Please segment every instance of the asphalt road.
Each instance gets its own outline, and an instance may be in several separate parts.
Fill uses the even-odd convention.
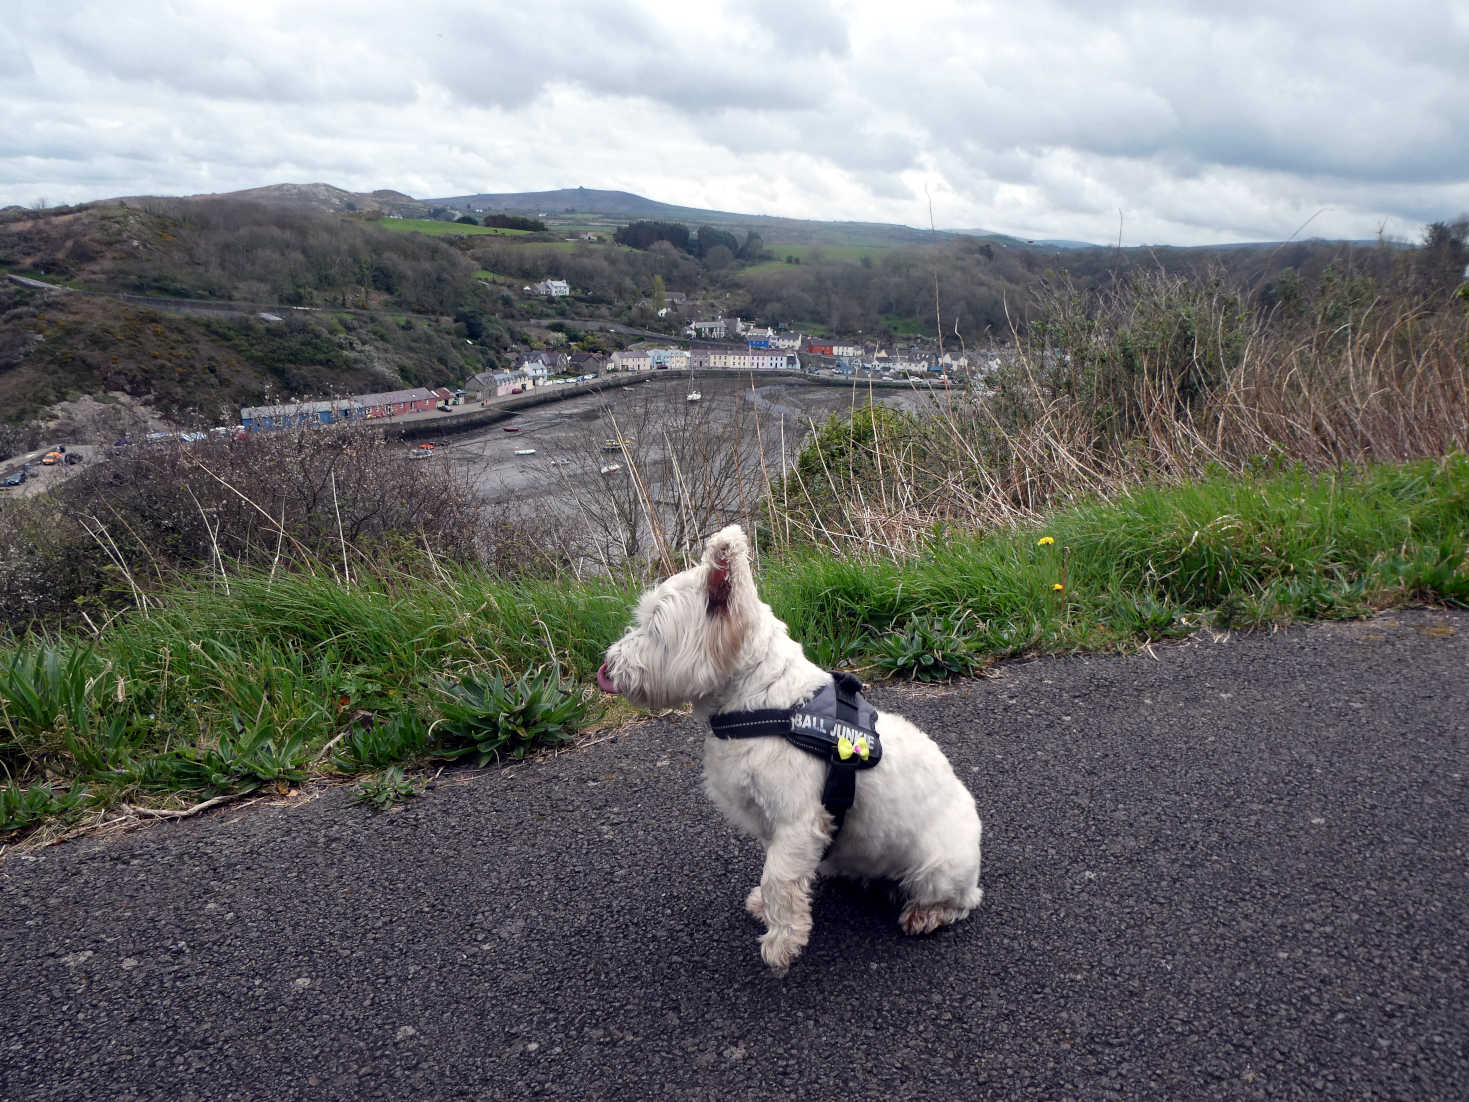
[[[819,890],[813,943],[783,981],[765,974],[741,900],[760,870],[756,850],[731,834],[697,791],[701,732],[688,719],[656,719],[577,751],[503,770],[459,774],[395,815],[361,808],[340,788],[305,802],[264,803],[0,859],[0,1098],[49,1099],[841,1098],[1465,1099],[1469,1094],[1469,875],[1465,772],[1469,767],[1469,614],[1411,610],[1370,621],[1192,641],[1135,656],[1024,661],[951,689],[877,688],[873,697],[928,727],[972,786],[986,825],[985,905],[966,923],[925,939],[903,938],[882,895],[834,883]]]

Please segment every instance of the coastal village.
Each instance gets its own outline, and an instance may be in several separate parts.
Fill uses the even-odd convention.
[[[971,363],[966,355],[939,354],[914,346],[836,343],[794,332],[754,326],[737,317],[691,322],[684,331],[687,346],[643,343],[610,353],[545,350],[526,352],[513,369],[473,374],[459,388],[418,388],[319,400],[303,400],[241,409],[240,431],[247,432],[387,418],[437,411],[448,412],[467,405],[487,406],[491,401],[532,392],[538,388],[582,384],[609,374],[631,374],[657,372],[780,372],[868,379],[919,380],[941,383],[968,378]],[[555,297],[567,295],[567,282],[550,278],[525,289],[531,293]]]

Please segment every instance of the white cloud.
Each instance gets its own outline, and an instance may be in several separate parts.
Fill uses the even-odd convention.
[[[534,5],[428,0],[408,8],[382,0],[297,5],[280,0],[136,0],[126,5],[88,1],[22,6],[0,29],[0,203],[68,202],[120,194],[189,192],[319,180],[354,189],[388,187],[422,196],[574,186],[621,188],[676,203],[799,217],[929,224],[974,226],[1029,236],[1114,240],[1121,208],[1125,240],[1187,243],[1286,237],[1319,210],[1308,233],[1370,238],[1386,222],[1415,237],[1419,223],[1469,210],[1469,7],[1425,0],[1299,3],[1133,0],[1109,4],[1043,0],[1020,6],[989,1],[725,0],[712,4],[546,0]]]

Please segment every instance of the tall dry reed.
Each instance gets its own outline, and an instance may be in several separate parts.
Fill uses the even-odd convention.
[[[1363,275],[1344,277],[1329,269],[1310,289],[1286,281],[1290,294],[1268,301],[1216,277],[1143,272],[1099,291],[1082,292],[1064,279],[1042,290],[1032,321],[1010,345],[981,354],[966,388],[936,389],[928,413],[915,417],[873,408],[813,433],[799,461],[767,494],[772,531],[778,538],[822,544],[843,552],[896,556],[909,553],[943,526],[976,529],[1019,521],[1084,497],[1112,498],[1140,485],[1189,481],[1210,470],[1244,471],[1261,466],[1299,463],[1312,470],[1438,456],[1469,449],[1469,308],[1461,295],[1428,296]]]

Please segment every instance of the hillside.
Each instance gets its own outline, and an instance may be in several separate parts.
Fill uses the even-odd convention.
[[[327,214],[365,213],[394,214],[404,217],[420,217],[428,215],[429,204],[397,191],[381,189],[368,193],[351,192],[325,183],[294,184],[283,183],[224,193],[205,193],[184,197],[191,200],[235,200]],[[153,196],[131,196],[108,201],[137,205],[173,201],[165,197]]]
[[[1389,270],[1403,258],[1398,250],[1317,242],[1207,249],[1052,248],[891,226],[770,219],[675,207],[623,193],[579,189],[498,198],[568,197],[602,212],[547,214],[545,232],[501,231],[386,215],[390,206],[419,203],[397,192],[352,193],[325,185],[281,185],[213,198],[149,199],[0,214],[0,270],[64,285],[82,293],[61,295],[0,283],[0,422],[19,423],[77,396],[123,393],[181,424],[230,422],[230,409],[279,397],[457,383],[475,372],[509,366],[521,352],[553,345],[604,351],[617,341],[576,322],[618,322],[675,336],[694,318],[735,314],[759,324],[883,344],[944,336],[948,345],[1011,339],[1012,327],[1023,329],[1038,299],[1113,287],[1147,270],[1220,280],[1263,308],[1299,294],[1300,280],[1350,280]],[[758,234],[755,252],[735,258],[725,249],[697,255],[660,241],[645,249],[613,244],[608,227],[630,218],[617,208],[696,228],[724,222],[743,244]],[[568,280],[574,293],[553,304],[523,290],[528,284],[551,277]],[[656,313],[657,294],[667,292],[672,312]]]
[[[501,193],[485,193],[426,199],[425,203],[445,206],[460,210],[482,210],[535,215],[569,213],[616,215],[631,218],[670,218],[674,211],[684,209],[627,192],[579,187],[535,192]]]
[[[498,211],[544,216],[548,222],[578,221],[590,214],[616,223],[642,219],[679,222],[742,231],[756,230],[765,240],[803,245],[814,244],[833,246],[883,246],[923,244],[955,236],[947,231],[933,232],[899,224],[811,220],[688,207],[655,201],[628,192],[583,188],[511,193],[486,193],[427,199],[426,203],[458,210]]]
[[[63,295],[0,282],[0,421],[23,421],[66,399],[118,391],[139,400],[180,425],[234,423],[240,405],[289,396],[447,384],[502,365],[525,337],[499,321],[500,295],[474,277],[475,264],[453,246],[423,235],[392,233],[348,219],[240,200],[157,201],[144,207],[105,204],[0,222],[0,268],[76,288]]]

